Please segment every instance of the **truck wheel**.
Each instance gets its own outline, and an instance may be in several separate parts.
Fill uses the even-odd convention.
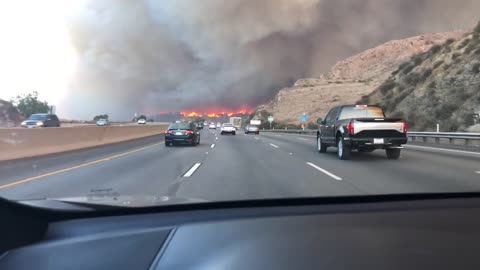
[[[391,148],[387,148],[386,150],[387,158],[390,159],[398,159],[400,157],[401,149]]]
[[[317,136],[317,148],[318,152],[323,153],[325,153],[327,151],[327,147],[326,145],[322,143],[321,136]]]
[[[340,160],[348,160],[350,157],[351,151],[350,147],[349,147],[345,145],[343,136],[341,137],[340,137],[337,143],[338,152],[336,153],[339,155],[337,155]]]
[[[233,132],[232,135],[236,135],[236,132]]]

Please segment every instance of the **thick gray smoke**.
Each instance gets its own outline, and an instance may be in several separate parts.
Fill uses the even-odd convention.
[[[94,114],[109,113],[115,119],[128,119],[134,112],[151,114],[163,111],[202,110],[207,108],[236,109],[244,105],[252,107],[268,100],[282,87],[301,77],[316,76],[326,71],[337,61],[388,40],[402,38],[427,32],[444,31],[471,27],[476,23],[480,1],[422,0],[367,0],[363,1],[337,0],[175,0],[168,1],[154,0],[92,0],[70,18],[69,25],[72,42],[79,56],[79,62],[64,103],[58,109],[65,111],[68,116],[78,118],[91,118]]]

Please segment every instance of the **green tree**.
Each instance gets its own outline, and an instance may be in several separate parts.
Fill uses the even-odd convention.
[[[108,114],[105,114],[101,115],[96,115],[93,119],[94,121],[98,121],[100,119],[107,119],[107,121],[109,117]]]
[[[144,115],[140,115],[137,119],[137,120],[142,119],[148,120],[146,119],[148,118]]]
[[[23,116],[28,117],[33,114],[38,113],[48,113],[50,109],[49,104],[45,101],[40,101],[38,97],[38,92],[34,91],[34,92],[27,94],[19,95],[11,100],[12,103]]]

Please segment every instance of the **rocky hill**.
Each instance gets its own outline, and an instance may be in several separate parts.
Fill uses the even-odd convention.
[[[467,33],[463,31],[448,32],[428,34],[399,40],[394,40],[365,51],[337,63],[328,73],[315,78],[300,79],[291,87],[281,89],[270,103],[259,106],[256,110],[258,117],[268,114],[274,115],[276,122],[291,123],[298,124],[302,113],[306,112],[310,120],[314,121],[318,117],[323,117],[330,108],[339,104],[354,103],[364,96],[369,94],[381,85],[399,65],[409,59],[414,55],[428,51],[433,46],[444,43],[448,39],[457,40]]]
[[[478,117],[480,109],[480,22],[475,29],[458,40],[449,39],[442,44],[431,47],[427,52],[416,54],[408,61],[400,65],[384,83],[377,88],[374,92],[359,101],[363,103],[375,103],[383,106],[389,115],[405,118],[409,125],[410,130],[435,130],[438,122],[442,131],[480,131]]]
[[[14,127],[20,125],[20,124],[24,119],[24,118],[11,103],[0,99],[0,127]]]

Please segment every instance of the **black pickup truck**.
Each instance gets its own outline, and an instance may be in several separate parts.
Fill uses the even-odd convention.
[[[325,119],[316,119],[319,126],[317,133],[317,150],[324,154],[329,146],[337,147],[338,151],[338,158],[344,160],[350,157],[351,150],[355,149],[361,152],[371,152],[377,149],[385,149],[388,159],[398,159],[403,145],[407,142],[407,127],[406,122],[402,119],[386,118],[382,108],[377,106],[363,105],[342,105],[334,108],[330,110]]]

